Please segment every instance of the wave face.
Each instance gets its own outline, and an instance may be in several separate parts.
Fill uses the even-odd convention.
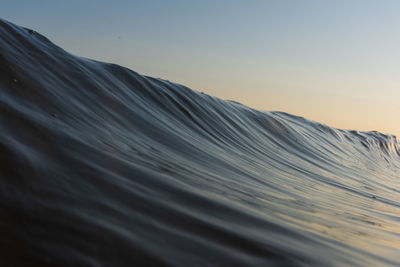
[[[376,266],[400,264],[400,144],[396,137],[374,132],[343,131],[281,112],[261,112],[232,101],[225,101],[164,80],[147,77],[117,65],[98,62],[69,54],[36,32],[0,20],[0,227],[1,235],[0,260],[3,266],[266,266]]]

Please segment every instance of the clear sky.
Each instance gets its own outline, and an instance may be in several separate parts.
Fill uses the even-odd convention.
[[[38,1],[0,0],[0,17],[20,25],[35,29],[68,51],[78,55],[123,65],[140,73],[181,83],[191,88],[225,99],[232,99],[261,110],[280,110],[344,129],[375,130],[400,136],[400,1],[378,0],[314,0],[271,0],[204,0],[200,1],[178,0],[109,1],[101,0]]]

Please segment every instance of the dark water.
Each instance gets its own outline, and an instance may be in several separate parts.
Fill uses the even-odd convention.
[[[164,80],[146,77],[122,67],[74,56],[61,49],[39,34],[0,19],[0,258],[1,266],[313,266],[400,266],[400,143],[395,137],[373,132],[344,131],[281,112],[261,112],[231,101],[221,100]]]

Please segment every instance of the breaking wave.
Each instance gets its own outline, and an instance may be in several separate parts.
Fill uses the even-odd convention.
[[[0,20],[0,259],[5,266],[264,266],[270,265],[283,266],[376,266],[400,264],[400,142],[396,137],[375,132],[344,131],[281,112],[261,112],[232,101],[225,101],[168,81],[144,76],[123,67],[71,55],[34,31]]]

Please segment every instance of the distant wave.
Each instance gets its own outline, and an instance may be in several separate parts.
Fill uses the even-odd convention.
[[[232,101],[225,101],[168,81],[144,76],[118,65],[103,63],[71,55],[36,32],[0,19],[0,220],[1,238],[0,261],[2,266],[276,266],[400,266],[400,143],[396,137],[374,132],[344,131],[281,112],[261,112]]]

